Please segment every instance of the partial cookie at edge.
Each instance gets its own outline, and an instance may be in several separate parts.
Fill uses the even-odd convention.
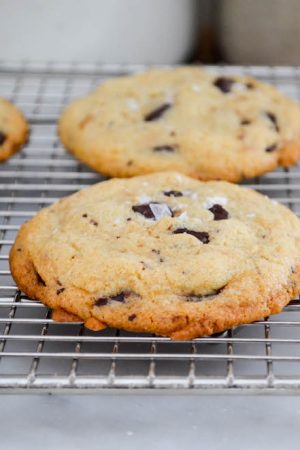
[[[11,103],[4,99],[0,97],[0,162],[4,161],[18,151],[27,140],[29,131],[28,125],[22,113]]]

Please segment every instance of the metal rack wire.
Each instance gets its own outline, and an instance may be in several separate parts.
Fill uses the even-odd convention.
[[[56,121],[62,109],[73,98],[84,94],[107,78],[140,69],[145,67],[64,64],[66,65],[0,62],[0,95],[11,100],[24,111],[31,124],[30,142],[23,150],[0,167],[0,392],[102,392],[139,390],[155,392],[160,390],[209,393],[266,392],[277,393],[300,392],[300,302],[295,300],[279,315],[228,331],[226,335],[199,339],[187,342],[172,342],[166,338],[131,334],[110,329],[97,333],[88,331],[80,324],[53,324],[47,309],[38,302],[33,302],[17,290],[9,272],[8,253],[21,223],[41,208],[74,191],[103,179],[83,166],[64,151],[56,135]],[[285,204],[300,216],[300,171],[298,166],[287,170],[280,170],[248,182],[248,185]],[[247,73],[275,84],[288,95],[300,100],[300,68],[234,67],[210,68],[211,70],[232,73]]]

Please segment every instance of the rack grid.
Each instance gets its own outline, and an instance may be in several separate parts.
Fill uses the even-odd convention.
[[[244,393],[300,393],[300,303],[297,298],[289,304],[281,314],[231,330],[218,337],[210,337],[181,342],[172,342],[167,338],[139,335],[111,329],[96,333],[85,329],[81,323],[54,323],[47,308],[38,302],[30,300],[16,288],[9,271],[8,254],[20,225],[43,207],[70,193],[104,179],[91,171],[64,151],[56,134],[56,123],[61,111],[73,98],[83,95],[108,78],[145,69],[145,66],[127,66],[92,64],[18,63],[0,62],[0,95],[12,101],[23,110],[30,123],[31,133],[29,144],[20,152],[0,166],[0,392],[90,392],[135,392]],[[300,216],[300,166],[289,169],[282,169],[244,183],[286,205]],[[300,101],[300,68],[282,67],[207,67],[217,73],[249,74],[276,85],[287,95]]]

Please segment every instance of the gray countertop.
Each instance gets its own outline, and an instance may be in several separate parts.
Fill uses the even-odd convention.
[[[2,416],[0,424],[2,449],[24,450],[33,448],[74,450],[83,448],[112,450],[119,449],[161,449],[168,450],[202,448],[217,450],[254,449],[282,449],[283,443],[285,449],[299,448],[300,397],[218,396],[149,396],[142,395],[120,396],[116,395],[74,396],[21,396],[2,396]]]

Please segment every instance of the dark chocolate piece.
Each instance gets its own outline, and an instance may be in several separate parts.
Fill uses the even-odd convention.
[[[66,290],[64,289],[66,288],[61,287],[63,288],[58,289],[56,293],[58,294],[56,295],[59,295]]]
[[[228,215],[228,211],[224,209],[221,205],[217,204],[215,204],[208,210],[214,214],[214,220],[224,220],[228,219],[229,213]]]
[[[165,191],[163,192],[165,196],[171,197],[171,196],[175,197],[179,197],[183,196],[182,192],[174,190],[169,190],[171,191]]]
[[[153,149],[154,152],[168,152],[170,153],[175,151],[175,147],[168,145],[162,145],[160,146],[155,146]]]
[[[1,131],[0,132],[0,145],[2,145],[5,141],[7,138],[6,134]]]
[[[123,303],[130,293],[124,291],[114,296],[108,297],[101,297],[95,301],[95,306],[103,306],[107,304],[108,302],[113,301]]]
[[[271,112],[267,112],[265,113],[266,115],[272,123],[276,131],[279,132],[280,130],[278,123],[278,122],[277,118],[275,114]]]
[[[222,92],[225,93],[225,94],[230,92],[231,90],[231,88],[235,81],[233,79],[225,77],[219,77],[214,81],[214,85]]]
[[[276,150],[277,148],[277,144],[275,144],[277,143],[273,144],[265,148],[265,151],[268,152],[272,152]]]
[[[197,231],[186,229],[188,228],[179,228],[175,230],[174,229],[173,234],[182,234],[184,233],[189,234],[193,236],[199,240],[204,244],[208,244],[209,242],[209,234],[206,232]]]
[[[131,321],[132,321],[137,317],[136,314],[130,314],[132,315],[128,316],[128,320]]]
[[[171,104],[169,103],[165,103],[150,112],[144,117],[144,120],[148,122],[149,121],[153,121],[159,119],[171,106]]]

